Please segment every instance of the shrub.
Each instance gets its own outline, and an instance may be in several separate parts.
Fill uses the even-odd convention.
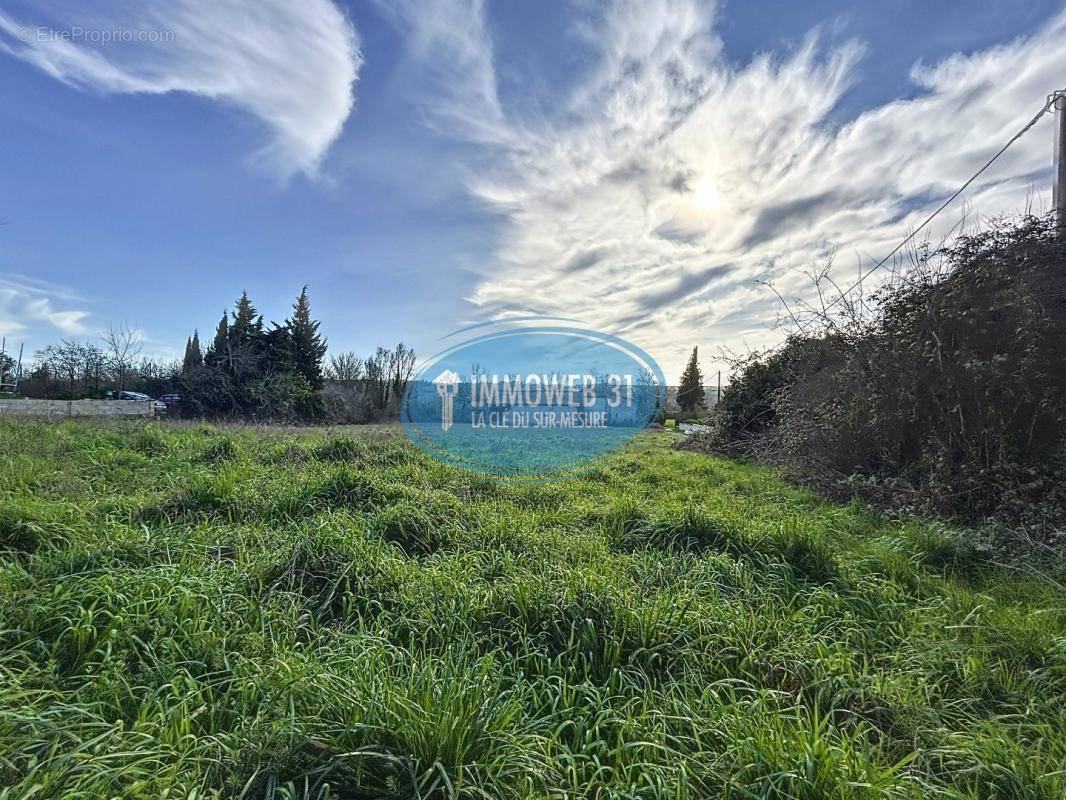
[[[1066,243],[1056,237],[1054,219],[1028,217],[1010,224],[1002,221],[975,235],[961,237],[949,247],[921,253],[911,270],[899,273],[874,299],[875,314],[862,317],[847,301],[842,304],[851,313],[832,320],[823,317],[818,333],[792,337],[779,352],[751,356],[737,364],[738,374],[725,391],[716,413],[716,436],[702,444],[760,457],[821,488],[859,494],[882,503],[971,521],[993,519],[1040,524],[1066,519],[1066,317]]]

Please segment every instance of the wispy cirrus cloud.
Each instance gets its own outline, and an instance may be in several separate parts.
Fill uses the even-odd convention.
[[[481,4],[472,0],[436,0],[431,13],[405,2],[397,11],[416,43],[432,39],[438,47],[411,50],[434,74],[434,89],[421,98],[435,123],[454,136],[487,145],[491,167],[469,181],[470,192],[506,221],[499,246],[469,300],[485,314],[536,312],[576,316],[608,329],[621,329],[652,350],[669,369],[680,365],[690,345],[763,346],[781,337],[767,328],[777,314],[778,302],[757,280],[771,280],[786,297],[811,291],[799,269],[833,251],[873,260],[883,255],[994,153],[1063,81],[1059,65],[1066,62],[1066,13],[1033,35],[988,50],[913,67],[914,97],[883,104],[842,123],[832,113],[849,86],[862,79],[864,48],[860,41],[827,44],[817,30],[786,52],[761,54],[742,66],[727,62],[715,31],[715,8],[697,0],[618,0],[594,11],[579,29],[591,63],[552,117],[531,119],[502,102],[496,93],[492,43]],[[971,209],[986,216],[1023,210],[1035,182],[1047,175],[1050,133],[1045,120],[967,192]],[[453,42],[445,19],[463,19],[462,31]],[[959,219],[957,210],[937,230],[944,231]],[[440,52],[462,51],[463,59],[437,57]]]
[[[492,43],[486,34],[485,0],[376,0],[378,7],[405,35],[410,52],[425,70],[424,86],[438,101],[426,105],[430,112],[429,122],[474,142],[489,144],[511,140],[511,133],[500,104],[494,67]]]
[[[362,60],[356,32],[343,13],[329,0],[258,0],[254,5],[240,0],[170,0],[164,3],[145,3],[134,0],[109,0],[105,2],[60,0],[16,10],[0,11],[0,50],[34,65],[49,75],[76,88],[111,93],[189,93],[237,107],[261,121],[268,130],[268,141],[254,157],[283,178],[299,172],[313,176],[330,145],[336,140],[354,105],[354,86]]]
[[[14,273],[0,273],[0,335],[11,338],[29,336],[36,339],[38,334],[48,338],[58,333],[65,336],[84,335],[90,331],[86,323],[90,315],[88,310],[63,307],[80,299],[67,288]]]

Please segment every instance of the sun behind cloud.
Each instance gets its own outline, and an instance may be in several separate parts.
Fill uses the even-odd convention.
[[[434,124],[455,137],[484,143],[490,164],[469,181],[469,192],[505,221],[494,258],[469,298],[481,314],[544,313],[576,316],[652,347],[666,365],[681,364],[693,340],[741,348],[776,343],[782,334],[770,328],[780,302],[761,282],[770,281],[786,296],[810,297],[813,288],[801,269],[837,253],[869,260],[884,254],[994,153],[1062,81],[1061,64],[1066,63],[1066,14],[1058,15],[1033,34],[987,50],[914,67],[914,96],[870,108],[848,121],[833,116],[843,95],[863,74],[865,47],[858,41],[829,41],[816,29],[794,47],[758,55],[740,66],[726,60],[715,30],[715,7],[697,0],[657,0],[609,3],[586,27],[589,65],[550,114],[534,116],[507,107],[485,83],[494,80],[494,43],[480,2],[438,0],[433,15],[409,13],[404,20],[417,39],[428,25],[436,42],[459,36],[467,63],[478,64],[477,93],[469,89],[471,76],[429,50],[418,52],[435,79],[422,98]],[[1047,120],[972,187],[967,198],[977,213],[988,216],[1024,209],[1035,176],[1049,169]],[[436,17],[464,19],[461,33],[431,21]],[[934,238],[958,223],[958,211],[930,233]]]

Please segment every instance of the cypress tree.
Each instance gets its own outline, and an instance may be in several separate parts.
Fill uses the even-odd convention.
[[[327,348],[326,342],[319,333],[320,322],[312,319],[306,284],[293,306],[293,316],[285,322],[291,339],[293,364],[297,372],[304,377],[313,388],[320,390],[323,384],[322,364]]]
[[[224,310],[217,326],[214,338],[205,358],[205,362],[210,365],[224,364],[228,358],[229,348],[229,326],[228,313]]]
[[[194,329],[191,345],[193,365],[197,367],[203,366],[204,361],[198,334],[198,330]]]
[[[204,360],[201,351],[198,336],[198,331],[194,331],[193,336],[187,340],[182,366],[182,370],[185,374],[195,368],[203,366]]]
[[[696,409],[705,407],[703,380],[698,361],[697,348],[694,347],[691,356],[681,377],[677,395],[677,403],[683,411],[690,412]]]

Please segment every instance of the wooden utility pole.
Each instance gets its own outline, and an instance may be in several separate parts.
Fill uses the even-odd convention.
[[[1066,90],[1060,90],[1052,94],[1055,113],[1054,179],[1053,188],[1053,205],[1055,210],[1058,229],[1060,237],[1066,238]]]

